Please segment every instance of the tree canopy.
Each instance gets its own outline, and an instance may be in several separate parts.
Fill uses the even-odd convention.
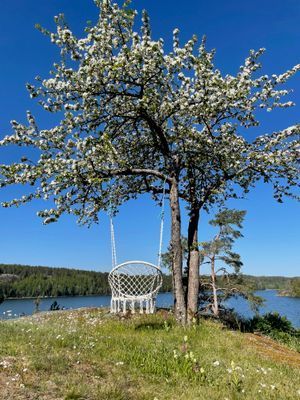
[[[166,53],[163,39],[153,40],[148,15],[144,11],[140,33],[135,30],[135,11],[128,7],[128,2],[121,8],[110,1],[97,1],[100,10],[99,19],[95,26],[86,28],[86,34],[78,39],[71,31],[62,15],[55,17],[57,31],[53,33],[39,27],[61,50],[61,61],[54,64],[50,79],[37,78],[37,85],[26,85],[32,98],[38,98],[42,107],[47,111],[61,115],[61,123],[49,129],[40,129],[33,115],[28,111],[28,126],[12,120],[13,133],[2,140],[1,145],[15,144],[38,149],[37,161],[28,160],[25,153],[21,161],[1,166],[2,186],[15,183],[30,184],[36,187],[31,193],[3,205],[24,203],[35,198],[54,199],[56,208],[41,211],[40,215],[48,222],[66,212],[77,214],[81,221],[98,218],[99,210],[107,208],[110,196],[119,203],[146,191],[157,193],[160,187],[152,186],[159,180],[168,179],[175,170],[180,178],[180,196],[190,202],[192,198],[204,206],[214,201],[219,194],[236,195],[233,183],[237,183],[245,190],[261,177],[274,184],[276,198],[280,200],[283,194],[291,194],[290,189],[297,180],[297,152],[296,139],[299,134],[299,125],[259,137],[249,143],[239,131],[242,127],[249,128],[259,124],[254,113],[256,109],[263,108],[269,111],[277,107],[291,107],[292,101],[281,101],[288,91],[279,87],[300,69],[300,64],[280,75],[256,75],[261,66],[258,60],[265,50],[252,51],[237,75],[224,75],[213,65],[214,51],[207,51],[204,39],[197,51],[195,35],[186,44],[180,46],[178,28],[173,31],[173,51]],[[286,180],[289,185],[282,186],[282,179]]]

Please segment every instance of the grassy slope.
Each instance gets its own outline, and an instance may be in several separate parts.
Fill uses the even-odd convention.
[[[57,400],[61,399],[134,400],[149,399],[153,400],[238,399],[261,400],[274,399],[300,399],[300,354],[279,345],[269,339],[224,330],[219,324],[205,321],[198,328],[187,330],[172,326],[172,320],[165,314],[150,316],[137,316],[131,319],[120,320],[112,317],[104,310],[78,310],[47,313],[13,321],[0,322],[0,399],[11,400]]]

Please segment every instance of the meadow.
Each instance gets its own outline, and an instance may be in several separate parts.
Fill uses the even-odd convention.
[[[123,317],[111,316],[106,309],[82,309],[74,311],[61,311],[35,314],[35,316],[0,322],[0,400],[165,400],[187,400],[206,399],[217,400],[252,399],[262,400],[275,399],[294,400],[300,397],[300,353],[263,336],[228,330],[221,323],[205,320],[189,329],[176,326],[173,317],[166,310],[153,315],[139,315]]]

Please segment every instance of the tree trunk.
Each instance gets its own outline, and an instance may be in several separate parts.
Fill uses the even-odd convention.
[[[198,312],[199,296],[199,257],[198,236],[199,210],[200,209],[196,208],[191,210],[188,231],[188,281],[187,304],[187,314],[188,324],[191,324]]]
[[[212,283],[213,299],[212,310],[214,315],[217,316],[219,315],[219,311],[217,295],[216,281],[215,266],[215,260],[214,256],[211,260],[211,277]]]
[[[177,320],[180,324],[185,325],[187,316],[186,308],[186,304],[184,296],[183,284],[182,277],[182,257],[181,234],[181,220],[179,200],[178,191],[178,184],[176,179],[174,178],[172,183],[170,186],[170,196],[171,218],[171,239],[172,261],[172,268],[173,280],[174,284],[175,316]]]

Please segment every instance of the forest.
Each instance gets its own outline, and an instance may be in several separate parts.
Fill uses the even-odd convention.
[[[106,295],[110,294],[110,290],[108,282],[108,273],[67,268],[56,268],[50,267],[7,264],[0,264],[0,297],[7,298],[38,297],[80,296],[89,295]],[[300,287],[300,278],[291,278],[276,276],[263,276],[257,277],[249,275],[241,275],[240,278],[245,286],[251,287],[252,290],[277,289],[282,291],[283,295],[289,295],[300,296]],[[164,274],[163,281],[162,292],[170,292],[172,289],[172,279],[170,275]],[[205,280],[209,277],[203,276]]]
[[[108,282],[108,273],[66,268],[56,268],[39,266],[17,265],[12,265],[0,264],[0,297],[9,298],[38,297],[78,296],[91,295],[106,295],[110,294],[110,290]],[[165,292],[170,291],[172,286],[171,277],[164,275],[163,283],[161,290]]]

